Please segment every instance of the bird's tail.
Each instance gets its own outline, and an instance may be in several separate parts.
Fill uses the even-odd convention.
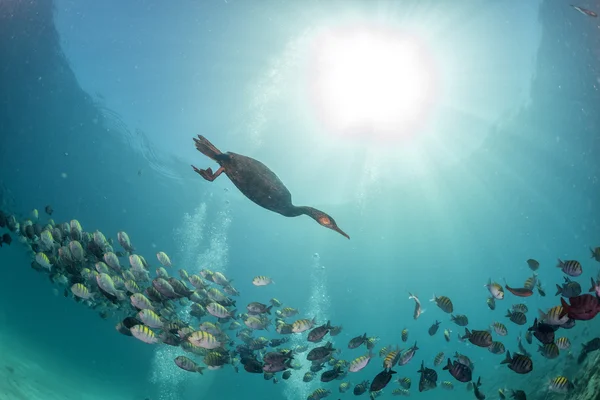
[[[195,143],[196,149],[208,157],[214,160],[217,160],[221,154],[223,153],[219,150],[207,139],[204,136],[198,135],[198,138],[193,138]]]

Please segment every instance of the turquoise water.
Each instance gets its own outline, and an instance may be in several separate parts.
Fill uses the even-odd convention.
[[[524,389],[531,398],[544,397],[549,379],[560,374],[575,380],[577,368],[564,352],[555,360],[544,360],[534,344],[526,347],[533,354],[534,372],[521,377],[499,364],[503,357],[456,340],[463,331],[429,300],[434,293],[451,297],[456,313],[469,315],[469,328],[486,329],[494,320],[506,323],[510,334],[502,340],[510,352],[538,312],[559,304],[553,287],[563,279],[555,259],[579,259],[585,272],[577,279],[586,291],[591,277],[596,277],[599,264],[589,258],[589,247],[600,246],[598,217],[599,86],[598,20],[579,14],[565,2],[537,1],[523,5],[501,2],[470,1],[460,5],[435,2],[241,2],[232,0],[197,3],[57,1],[0,2],[1,23],[0,207],[25,219],[32,209],[53,205],[55,221],[79,220],[87,232],[99,230],[116,240],[116,232],[126,230],[138,252],[154,263],[156,251],[167,251],[175,265],[191,272],[207,266],[232,278],[239,291],[238,306],[275,297],[322,323],[343,324],[343,333],[331,339],[349,361],[367,351],[346,349],[348,340],[365,332],[380,339],[376,347],[401,343],[400,331],[409,328],[408,345],[417,339],[420,350],[410,364],[395,370],[413,380],[413,398],[475,397],[438,367],[439,378],[455,382],[453,393],[438,389],[418,394],[418,368],[422,359],[431,368],[435,354],[458,351],[472,357],[488,398],[496,398],[498,388]],[[96,312],[55,292],[47,276],[31,269],[29,252],[16,241],[0,249],[0,335],[6,363],[15,366],[1,375],[73,399],[110,398],[163,400],[209,398],[305,399],[317,387],[332,389],[331,398],[353,397],[353,393],[338,394],[338,383],[301,382],[305,368],[277,384],[229,367],[199,376],[178,369],[171,360],[179,354],[175,348],[145,344],[115,332],[116,317],[103,321]],[[330,127],[311,91],[315,47],[321,43],[323,30],[352,26],[396,30],[421,42],[436,80],[434,96],[415,126],[380,135],[377,127],[346,134]],[[292,191],[295,203],[325,209],[351,237],[349,241],[303,217],[289,219],[259,208],[241,195],[224,175],[211,184],[194,174],[188,164],[215,169],[215,163],[195,151],[191,138],[198,134],[206,135],[217,147],[258,158],[275,171]],[[519,328],[504,317],[506,308],[523,300],[507,294],[492,312],[486,306],[488,278],[519,287],[531,273],[525,262],[530,257],[540,261],[539,277],[548,295],[527,297],[528,324]],[[563,332],[571,341],[573,354],[599,330],[597,319]],[[381,360],[376,357],[366,368],[348,378],[354,385],[381,372]],[[409,292],[418,294],[426,312],[415,322]],[[277,284],[258,289],[250,283],[255,275],[270,275]],[[17,388],[12,398],[36,399],[35,392]],[[435,320],[443,321],[439,333],[431,338],[426,331]],[[288,345],[306,343],[305,336],[296,335]],[[383,399],[399,386],[393,382],[384,390]],[[445,328],[453,330],[448,344],[441,335]]]

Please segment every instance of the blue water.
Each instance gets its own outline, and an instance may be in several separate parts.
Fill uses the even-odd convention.
[[[469,315],[469,328],[486,329],[494,320],[506,323],[510,334],[503,340],[508,350],[516,350],[518,334],[526,332],[503,317],[506,309],[522,300],[508,294],[493,312],[486,307],[488,277],[518,287],[531,273],[524,260],[535,257],[541,264],[539,276],[548,295],[527,298],[529,323],[542,310],[558,304],[553,285],[562,282],[562,273],[555,266],[557,258],[581,260],[585,272],[578,280],[585,291],[600,265],[589,258],[589,247],[600,245],[598,211],[600,66],[599,21],[576,12],[564,1],[438,3],[434,1],[378,2],[246,2],[238,1],[180,2],[52,1],[0,2],[0,183],[0,207],[23,218],[51,203],[55,222],[78,219],[86,231],[100,230],[116,240],[116,232],[126,230],[138,252],[155,263],[154,253],[166,251],[177,266],[196,271],[205,266],[225,273],[242,293],[237,306],[276,297],[303,315],[344,327],[332,341],[349,361],[365,350],[346,350],[347,341],[364,332],[380,338],[378,345],[401,344],[400,331],[407,327],[420,348],[414,360],[397,371],[413,380],[412,396],[429,400],[439,396],[474,397],[456,382],[454,392],[416,392],[421,359],[431,368],[435,354],[458,351],[472,357],[488,398],[494,398],[499,387],[525,390],[532,399],[555,375],[577,377],[565,351],[556,360],[546,360],[529,344],[535,365],[533,373],[520,377],[499,364],[503,357],[456,341],[461,329],[429,300],[434,293],[451,297],[456,313]],[[115,332],[116,319],[103,320],[93,311],[54,292],[47,276],[30,269],[31,256],[16,242],[0,249],[0,328],[58,363],[98,378],[128,398],[160,400],[210,398],[304,399],[316,387],[330,388],[336,399],[338,382],[303,384],[300,372],[277,384],[228,367],[196,377],[174,366],[175,349],[144,344]],[[319,30],[347,24],[379,25],[407,31],[426,44],[440,84],[434,105],[409,138],[343,135],[327,129],[309,101],[307,70]],[[243,197],[224,176],[209,184],[192,172],[189,163],[205,168],[216,164],[195,151],[191,138],[203,133],[220,148],[255,157],[277,172],[292,193],[295,203],[325,209],[351,237],[350,241],[304,217],[289,219],[264,210]],[[571,340],[573,354],[599,330],[597,319],[563,332]],[[348,378],[354,383],[376,376],[382,361],[376,357],[366,369]],[[409,292],[419,294],[426,312],[415,322]],[[270,275],[277,284],[257,289],[250,282],[255,275]],[[438,335],[430,338],[426,331],[435,320],[443,321]],[[449,344],[441,336],[444,328],[453,330]],[[398,384],[390,383],[383,396],[388,399]],[[583,7],[600,10],[598,2],[586,2]],[[453,379],[438,367],[440,381]],[[291,344],[304,343],[303,337],[293,337]]]

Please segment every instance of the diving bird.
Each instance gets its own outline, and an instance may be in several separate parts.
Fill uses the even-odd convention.
[[[320,210],[307,206],[296,206],[292,204],[291,194],[275,173],[262,163],[252,158],[231,152],[223,153],[204,137],[198,134],[198,138],[193,138],[197,150],[218,163],[220,167],[214,174],[212,169],[199,169],[192,164],[192,168],[207,181],[213,182],[223,171],[238,189],[248,198],[259,206],[287,217],[294,217],[302,215],[307,215],[323,226],[339,233],[349,239],[348,235],[339,228],[333,218]]]

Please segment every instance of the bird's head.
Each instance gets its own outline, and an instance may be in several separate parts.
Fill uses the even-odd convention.
[[[311,215],[320,225],[333,230],[339,233],[345,237],[351,239],[345,232],[340,229],[335,221],[332,217],[325,213],[318,210],[314,210],[317,212],[313,215]]]

